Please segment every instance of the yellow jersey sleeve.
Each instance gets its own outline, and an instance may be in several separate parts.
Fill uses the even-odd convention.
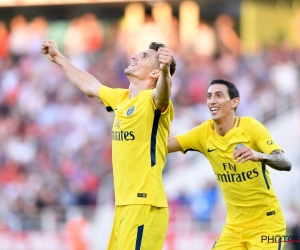
[[[272,139],[272,137],[269,132],[264,125],[263,125],[258,121],[254,119],[249,117],[248,121],[250,125],[251,126],[249,131],[252,135],[252,141],[255,142],[256,150],[263,153],[268,154],[275,150],[281,150],[283,153],[283,149]]]
[[[128,90],[126,89],[116,89],[110,88],[104,85],[103,85],[99,88],[98,93],[99,97],[102,101],[105,107],[108,112],[114,111],[114,110],[117,105],[118,100],[124,96],[128,95]]]
[[[205,151],[205,145],[203,144],[203,140],[204,140],[206,135],[205,130],[206,132],[207,121],[183,134],[174,136],[180,145],[182,149],[182,152],[185,153],[189,151],[198,151],[202,153],[206,152]]]

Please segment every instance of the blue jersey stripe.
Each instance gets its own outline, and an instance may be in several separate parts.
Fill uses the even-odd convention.
[[[265,182],[268,189],[270,189],[270,184],[269,186],[268,180],[266,174],[266,166],[263,162],[262,165],[262,171]]]
[[[151,153],[150,151],[151,157],[151,167],[153,167],[156,163],[156,140],[158,128],[159,121],[161,114],[162,113],[158,110],[155,110],[155,113],[152,127],[151,140],[151,148],[150,146]]]
[[[107,106],[105,107],[107,112],[113,112],[113,108],[111,106]]]
[[[137,230],[137,234],[136,243],[135,250],[140,250],[141,248],[142,239],[144,227],[144,225],[140,225],[142,226],[138,226]]]
[[[278,250],[281,250],[281,236],[279,239],[278,246]]]
[[[220,237],[218,237],[214,243],[212,247],[212,249],[216,246],[217,242],[218,241]]]

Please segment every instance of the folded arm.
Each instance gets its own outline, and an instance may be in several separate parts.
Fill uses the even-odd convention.
[[[262,157],[261,163],[262,162],[266,164],[274,169],[282,171],[290,171],[292,166],[292,164],[291,163],[283,153],[283,152],[279,150],[274,150],[270,155],[261,153]]]
[[[243,163],[249,160],[251,160],[255,162],[262,162],[276,170],[283,171],[290,171],[292,166],[291,162],[290,162],[281,150],[275,150],[270,153],[272,154],[266,154],[259,152],[253,150],[248,147],[244,146],[234,151],[233,157],[237,161],[235,162],[239,162]]]

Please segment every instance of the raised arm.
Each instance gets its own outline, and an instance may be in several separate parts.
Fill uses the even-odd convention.
[[[153,93],[153,99],[157,108],[162,112],[167,109],[170,99],[171,94],[172,80],[170,72],[170,65],[172,61],[174,55],[173,51],[165,47],[160,47],[158,50],[158,54],[160,65],[160,67],[161,73],[157,82],[155,91]]]
[[[41,53],[47,56],[49,60],[59,65],[71,83],[89,97],[94,98],[101,102],[102,102],[98,96],[98,91],[101,84],[98,80],[87,72],[78,68],[74,65],[59,51],[55,42],[56,41],[48,40],[43,43],[41,49]]]
[[[179,143],[175,137],[169,137],[168,140],[168,146],[167,144],[168,149],[168,153],[176,152],[178,151],[182,151],[182,149]]]
[[[275,150],[270,154],[266,154],[255,151],[245,146],[235,150],[233,155],[236,162],[240,162],[243,163],[249,160],[262,162],[276,170],[283,171],[290,171],[292,166],[291,162],[286,157],[281,150]]]

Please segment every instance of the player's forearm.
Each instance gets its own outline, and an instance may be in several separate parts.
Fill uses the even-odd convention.
[[[61,54],[55,58],[55,62],[60,66],[67,77],[72,84],[77,88],[90,97],[97,95],[97,90],[100,86],[101,85],[99,81],[94,77],[87,72],[78,68],[74,65],[66,58]]]
[[[275,151],[274,151],[270,154],[265,154],[261,153],[262,158],[261,161],[262,162],[266,164],[276,170],[283,171],[290,171],[292,166],[291,163],[285,156],[281,151],[277,150]]]
[[[160,76],[157,82],[156,86],[156,90],[155,99],[156,105],[158,109],[163,110],[168,106],[171,94],[172,80],[171,76],[168,70],[167,72],[162,71]]]

